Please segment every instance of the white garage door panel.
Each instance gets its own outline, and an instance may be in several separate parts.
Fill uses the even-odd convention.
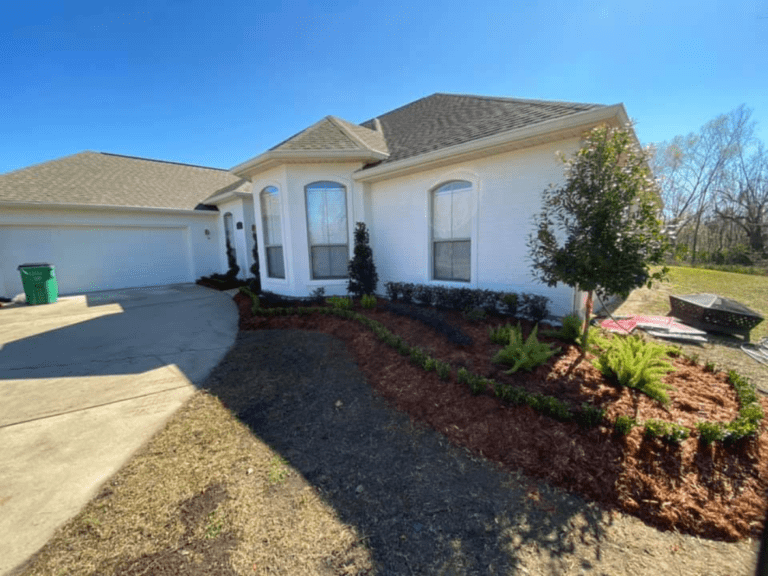
[[[16,265],[31,262],[48,262],[56,266],[57,280],[62,294],[119,288],[193,281],[186,239],[185,230],[180,228],[139,228],[115,227],[93,228],[69,227],[0,227],[0,255],[7,291],[22,292],[22,287]]]

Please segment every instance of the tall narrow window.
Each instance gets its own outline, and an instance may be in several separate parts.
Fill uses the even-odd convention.
[[[266,259],[267,276],[271,278],[285,278],[285,270],[283,256],[281,220],[280,216],[279,195],[277,188],[270,186],[262,191],[260,197]]]
[[[224,214],[225,241],[226,251],[228,261],[228,265],[231,270],[237,264],[237,259],[234,235],[234,230],[233,217],[232,213],[228,212]]]
[[[464,181],[452,181],[438,187],[432,194],[432,230],[433,252],[433,277],[438,280],[469,281],[470,277],[472,183]]]
[[[348,261],[348,240],[346,198],[346,187],[334,182],[321,181],[306,186],[307,221],[312,279],[346,278]]]

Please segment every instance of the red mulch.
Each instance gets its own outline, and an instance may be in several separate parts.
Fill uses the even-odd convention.
[[[622,509],[657,527],[728,541],[760,536],[768,503],[768,462],[759,455],[768,453],[768,436],[764,428],[759,438],[730,447],[701,445],[695,436],[676,446],[645,438],[641,427],[637,427],[626,437],[617,436],[607,425],[586,430],[573,423],[561,423],[527,408],[505,405],[490,392],[475,397],[453,378],[447,382],[412,365],[356,322],[328,316],[251,317],[250,299],[240,293],[234,297],[240,309],[240,328],[244,330],[281,328],[321,331],[343,339],[374,390],[414,419],[427,423],[454,442],[505,466],[524,469],[530,474],[603,504]],[[457,346],[421,323],[380,309],[365,312],[408,341],[457,368],[464,367],[481,375],[559,397],[577,405],[587,402],[604,407],[611,422],[618,414],[672,421],[691,427],[700,420],[730,421],[738,415],[738,400],[724,373],[710,373],[682,358],[673,360],[676,370],[663,379],[673,386],[668,409],[642,394],[612,385],[588,360],[575,363],[580,353],[575,347],[559,343],[565,350],[532,372],[508,376],[490,360],[500,347],[489,342],[488,327],[506,322],[498,319],[471,324],[459,313],[444,313],[447,318],[475,340],[472,346]],[[532,327],[523,321],[524,335]],[[768,414],[768,401],[761,398],[764,409]]]

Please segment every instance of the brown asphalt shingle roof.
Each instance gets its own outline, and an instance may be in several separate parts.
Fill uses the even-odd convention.
[[[504,132],[602,107],[602,105],[564,102],[436,93],[377,117],[379,118],[390,156],[379,163],[388,163]],[[375,129],[375,118],[360,124],[371,129]]]
[[[386,143],[382,135],[374,130],[353,124],[337,117],[327,116],[320,121],[271,148],[270,151],[305,151],[356,150],[373,150],[379,152],[386,152]]]
[[[205,199],[224,188],[249,190],[250,184],[225,170],[96,152],[87,151],[0,175],[0,202],[21,202],[65,204],[100,205],[181,209],[192,210]]]

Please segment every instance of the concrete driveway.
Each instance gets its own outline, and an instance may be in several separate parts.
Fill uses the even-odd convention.
[[[0,536],[0,575],[9,574],[48,541],[57,527],[77,513],[96,493],[102,484],[140,448],[194,392],[234,343],[237,331],[237,309],[230,295],[191,284],[92,293],[82,296],[61,297],[54,305],[0,307]]]

